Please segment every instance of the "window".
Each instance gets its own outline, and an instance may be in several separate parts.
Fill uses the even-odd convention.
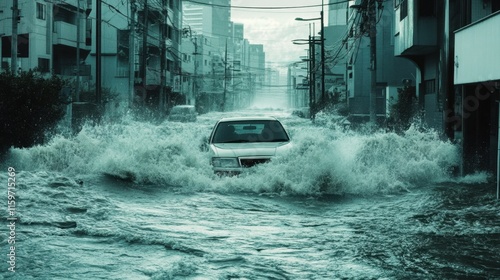
[[[431,94],[436,93],[436,86],[435,79],[430,79],[432,80],[425,80],[424,82],[424,86],[425,94]]]
[[[50,60],[48,59],[42,58],[38,58],[38,71],[42,73],[46,73],[50,72]]]
[[[400,20],[402,20],[407,17],[408,13],[408,0],[402,0],[400,3]]]
[[[278,121],[268,120],[250,120],[248,121],[232,121],[219,123],[215,131],[213,138],[213,143],[238,143],[271,142],[285,142],[290,140],[282,125]]]
[[[129,73],[129,68],[130,64],[129,57],[129,30],[117,30],[117,60],[116,77],[128,77]]]
[[[418,3],[418,8],[419,16],[422,17],[428,17],[435,16],[436,12],[436,2],[430,1],[430,2],[422,0],[420,0]]]
[[[45,20],[46,18],[46,5],[41,3],[36,3],[36,18],[41,20]]]

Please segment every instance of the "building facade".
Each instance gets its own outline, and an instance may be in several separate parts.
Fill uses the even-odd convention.
[[[82,74],[88,78],[90,74],[83,62],[91,50],[92,37],[91,28],[87,15],[92,8],[91,1],[69,1],[59,4],[43,1],[9,0],[0,2],[0,14],[1,54],[0,59],[3,70],[17,69],[22,71],[35,70],[41,73],[50,74],[54,73],[65,77],[75,77],[78,65]],[[14,60],[16,64],[13,68],[12,44],[14,31],[17,38],[17,54]],[[12,22],[14,2],[17,2],[17,12],[16,23]]]
[[[60,75],[70,81],[73,105],[78,106],[79,102],[98,103],[107,103],[109,110],[118,112],[132,104],[139,104],[166,111],[176,98],[175,75],[179,74],[180,64],[181,13],[180,0],[166,0],[151,2],[109,0],[105,2],[90,0],[43,1],[10,0],[0,2],[0,13],[2,41],[2,55],[1,59],[3,68],[9,68],[13,59],[21,71],[36,70],[43,73]],[[17,30],[17,57],[13,58],[10,44],[14,30]],[[15,26],[10,21],[14,4],[18,4],[19,17]]]
[[[394,55],[395,42],[394,37],[394,10],[391,3],[373,0],[353,1],[349,7],[349,29],[347,33],[347,48],[349,53],[347,57],[347,85],[349,112],[353,120],[364,121],[370,119],[370,114],[374,114],[379,123],[385,121],[387,110],[387,94],[394,88],[403,87],[403,80],[415,80],[416,66],[409,61]],[[376,45],[371,48],[372,38],[371,24],[375,24],[376,35],[373,41]],[[370,19],[369,2],[374,1],[374,18]],[[371,82],[373,72],[375,72],[375,90]],[[375,60],[371,59],[375,53]]]

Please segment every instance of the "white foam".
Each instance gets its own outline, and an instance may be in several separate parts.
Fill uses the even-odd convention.
[[[10,159],[19,169],[28,170],[61,172],[74,176],[85,174],[111,174],[141,183],[181,187],[187,190],[201,190],[227,192],[263,192],[310,195],[320,193],[346,193],[361,194],[384,193],[407,190],[431,183],[452,180],[449,170],[459,164],[458,148],[448,141],[442,141],[434,131],[421,132],[413,126],[404,135],[382,132],[367,134],[345,131],[334,125],[314,126],[308,121],[288,116],[282,111],[267,113],[273,115],[279,114],[292,136],[294,147],[289,153],[277,158],[272,162],[255,168],[239,177],[220,178],[214,175],[209,164],[208,154],[199,149],[202,139],[210,133],[211,128],[220,117],[237,113],[217,113],[200,116],[198,123],[183,123],[165,122],[158,124],[136,121],[126,117],[122,122],[95,126],[86,125],[81,132],[71,137],[56,134],[48,144],[27,149],[11,149]]]

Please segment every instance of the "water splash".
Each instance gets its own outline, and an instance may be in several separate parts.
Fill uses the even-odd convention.
[[[451,170],[459,164],[458,148],[450,142],[441,140],[435,131],[422,131],[412,126],[404,135],[382,132],[368,134],[356,133],[331,124],[324,126],[312,126],[308,121],[281,114],[281,119],[292,135],[294,146],[290,152],[277,158],[272,162],[254,168],[238,177],[219,177],[214,175],[209,164],[208,154],[198,148],[215,123],[222,115],[218,113],[201,117],[196,124],[167,122],[156,124],[125,118],[122,122],[105,124],[99,126],[85,125],[79,133],[73,136],[56,135],[46,145],[23,149],[11,149],[9,162],[21,170],[61,172],[69,176],[98,175],[106,174],[137,183],[182,187],[185,191],[257,192],[284,194],[313,195],[325,193],[332,194],[362,194],[391,193],[414,188],[432,183],[452,180]]]

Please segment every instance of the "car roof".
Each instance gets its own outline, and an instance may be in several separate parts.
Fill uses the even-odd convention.
[[[254,120],[258,121],[265,120],[278,120],[274,117],[266,116],[256,116],[252,117],[248,116],[246,117],[228,117],[220,119],[219,122],[223,122],[240,121],[250,121]]]

